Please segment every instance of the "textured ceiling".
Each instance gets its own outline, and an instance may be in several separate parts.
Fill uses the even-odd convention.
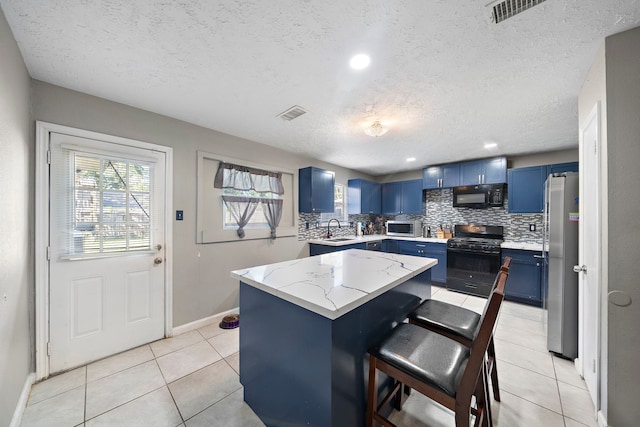
[[[2,7],[33,78],[158,113],[374,175],[379,175],[420,168],[424,165],[496,155],[511,155],[578,147],[577,97],[587,72],[604,37],[640,25],[640,0],[549,0],[498,25],[490,22],[489,0],[397,0],[393,1],[335,0],[241,0],[144,0],[0,0]],[[377,118],[391,130],[379,139],[364,135],[362,128]],[[371,66],[356,72],[348,66],[351,55],[364,52],[371,56]],[[290,123],[275,116],[296,104],[308,112]],[[483,148],[485,141],[499,144],[490,151]],[[406,157],[417,157],[415,163],[406,163]]]

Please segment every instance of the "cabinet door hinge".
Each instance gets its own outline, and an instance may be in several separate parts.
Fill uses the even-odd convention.
[[[51,165],[51,150],[48,150],[47,153],[47,164]]]
[[[52,352],[52,347],[51,342],[47,342],[47,356],[51,356]]]
[[[46,257],[49,262],[50,259],[50,254],[51,250],[50,246],[47,246],[46,251]]]

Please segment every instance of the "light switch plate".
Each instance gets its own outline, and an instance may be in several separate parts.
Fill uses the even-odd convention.
[[[182,221],[183,219],[183,210],[176,210],[176,220],[178,221]]]

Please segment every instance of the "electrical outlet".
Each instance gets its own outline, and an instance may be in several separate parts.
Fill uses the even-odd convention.
[[[183,210],[176,210],[176,220],[178,221],[182,221],[183,219]]]
[[[529,231],[531,232],[535,232],[536,230],[536,224],[529,224]]]
[[[2,299],[4,303],[6,303],[8,299],[7,295],[8,294],[4,293]]]
[[[309,227],[309,222],[305,222],[305,227],[308,231]]]

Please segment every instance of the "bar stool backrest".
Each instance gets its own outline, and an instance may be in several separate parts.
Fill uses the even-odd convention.
[[[479,330],[477,335],[471,347],[469,360],[463,375],[458,389],[458,393],[468,394],[468,399],[473,394],[478,377],[482,371],[484,360],[484,356],[486,352],[495,327],[501,305],[504,298],[504,288],[508,277],[508,273],[504,271],[500,271],[497,276],[495,285],[490,295],[481,318]]]

